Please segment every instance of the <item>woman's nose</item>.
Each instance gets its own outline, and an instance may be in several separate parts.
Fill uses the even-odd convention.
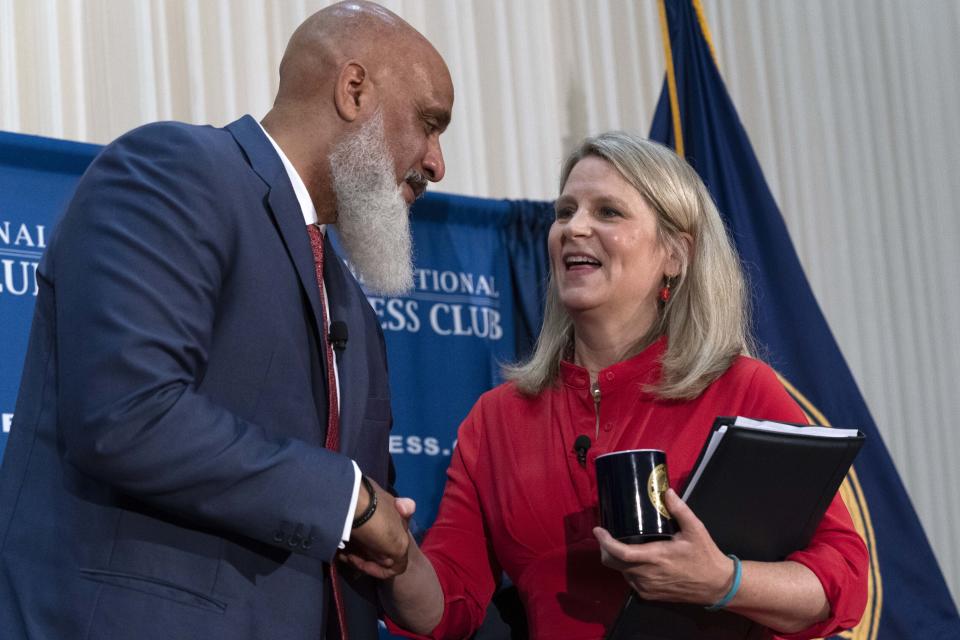
[[[566,235],[570,237],[581,237],[590,235],[592,231],[591,221],[587,212],[582,209],[577,209],[569,219],[564,229]]]

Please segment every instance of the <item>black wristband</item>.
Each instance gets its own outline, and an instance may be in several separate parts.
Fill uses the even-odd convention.
[[[361,475],[361,482],[363,486],[369,494],[369,501],[367,507],[364,512],[355,518],[352,525],[352,529],[358,528],[371,519],[375,512],[377,507],[377,495],[369,479],[365,475]]]

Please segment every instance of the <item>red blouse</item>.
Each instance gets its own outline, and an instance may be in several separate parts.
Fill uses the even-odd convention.
[[[509,382],[483,394],[461,426],[438,516],[423,542],[423,549],[438,574],[445,598],[444,615],[431,638],[467,638],[481,623],[502,569],[517,587],[527,613],[531,638],[568,639],[601,638],[617,614],[629,588],[620,574],[603,566],[592,528],[599,523],[594,458],[610,451],[640,448],[665,449],[671,487],[682,489],[716,416],[732,415],[802,423],[806,418],[767,365],[746,357],[738,357],[728,370],[693,401],[662,401],[642,389],[658,378],[665,340],[660,340],[637,356],[599,372],[599,425],[586,369],[563,362],[559,385],[535,397],[523,396]],[[789,638],[821,637],[858,623],[866,602],[867,550],[839,496],[834,499],[808,548],[788,557],[810,568],[819,577],[831,606],[831,618]],[[581,433],[592,439],[585,469],[578,464],[572,443]]]

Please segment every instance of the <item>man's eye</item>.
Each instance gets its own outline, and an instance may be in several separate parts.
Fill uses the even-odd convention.
[[[557,208],[555,211],[555,216],[557,220],[564,220],[568,219],[573,216],[574,210],[568,207],[564,207],[562,208]]]

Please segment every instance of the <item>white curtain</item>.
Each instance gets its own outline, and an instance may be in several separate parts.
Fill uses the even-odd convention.
[[[960,396],[951,386],[960,376],[960,218],[956,210],[960,195],[960,120],[954,115],[960,102],[960,4],[952,0],[887,0],[776,2],[704,0],[721,68],[781,209],[814,290],[892,454],[954,594],[960,594],[960,502],[951,495],[960,484],[960,431],[952,423],[960,413]],[[453,123],[443,140],[448,169],[441,190],[478,196],[546,199],[554,196],[560,159],[583,135],[617,127],[647,133],[662,81],[664,64],[656,3],[650,0],[395,0],[384,2],[432,40],[450,65],[457,92]],[[305,16],[328,2],[249,0],[0,0],[0,129],[102,143],[141,123],[165,118],[224,124],[247,112],[259,117],[266,113],[277,85],[276,71],[287,37]]]

